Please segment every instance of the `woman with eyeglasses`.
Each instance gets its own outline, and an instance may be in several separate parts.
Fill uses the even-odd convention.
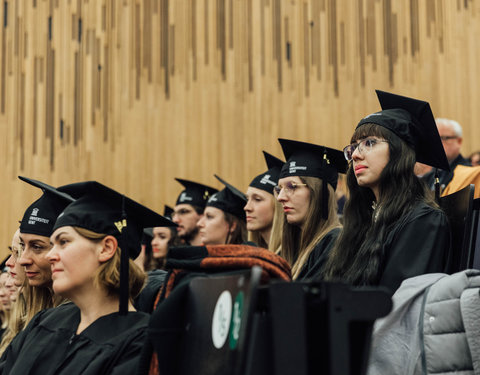
[[[244,208],[246,215],[246,225],[248,232],[248,240],[258,245],[259,247],[266,248],[276,253],[280,252],[281,244],[281,235],[283,223],[283,210],[280,204],[274,197],[274,188],[277,184],[280,171],[284,163],[283,161],[263,151],[268,169],[267,171],[255,177],[251,182],[246,192],[247,202]]]
[[[347,174],[347,180],[350,196],[345,206],[343,220],[344,227],[330,255],[325,267],[325,279],[345,282],[355,285],[384,285],[393,293],[404,279],[426,273],[443,271],[450,240],[449,226],[445,215],[434,201],[426,187],[413,172],[416,161],[438,168],[448,169],[448,164],[429,105],[425,102],[388,93],[376,91],[383,110],[370,115],[360,121],[351,139],[351,144],[344,149],[345,158],[350,162]]]
[[[299,280],[318,277],[328,254],[340,230],[335,193],[339,173],[344,173],[347,167],[347,163],[341,151],[308,143],[283,139],[279,139],[282,148],[287,161],[281,169],[278,184],[274,189],[276,198],[282,205],[285,217],[282,235],[281,255],[288,261],[292,268],[292,279]]]

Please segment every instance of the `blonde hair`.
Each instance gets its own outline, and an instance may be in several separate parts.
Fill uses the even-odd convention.
[[[120,287],[120,272],[121,250],[119,246],[112,258],[100,265],[94,276],[94,284],[97,288],[105,290],[109,295],[118,296]],[[129,297],[132,301],[139,294],[145,284],[146,276],[145,272],[141,268],[136,265],[132,259],[129,259]],[[93,242],[97,243],[104,239],[107,235],[98,233],[79,227],[73,227],[76,232],[85,238]]]
[[[248,231],[248,240],[256,243],[259,247],[266,248],[273,252],[277,254],[280,252],[282,239],[282,230],[284,219],[283,209],[281,203],[278,202],[272,194],[271,197],[271,207],[274,212],[268,245],[261,235],[259,231]]]
[[[281,256],[283,256],[292,267],[292,279],[296,279],[299,275],[315,247],[322,239],[325,235],[333,229],[341,227],[338,219],[336,198],[333,187],[327,183],[328,193],[328,217],[325,221],[322,216],[322,180],[315,177],[302,177],[299,178],[306,184],[310,191],[310,202],[303,226],[301,227],[290,224],[285,220],[283,227]]]
[[[0,355],[2,354],[16,335],[25,327],[26,307],[26,302],[23,294],[20,290],[17,299],[13,304],[11,310],[10,318],[8,322],[8,325],[2,337],[0,345]]]

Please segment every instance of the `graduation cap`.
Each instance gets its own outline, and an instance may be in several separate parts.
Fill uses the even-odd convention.
[[[173,216],[174,210],[173,208],[167,205],[164,205],[164,209],[163,216],[171,220]]]
[[[225,185],[225,188],[211,196],[207,203],[207,206],[215,207],[225,212],[229,213],[233,215],[241,220],[246,220],[246,214],[245,216],[244,206],[246,205],[247,201],[245,194],[215,174],[214,176],[223,184]]]
[[[141,244],[143,245],[147,245],[152,241],[153,237],[153,227],[148,227],[150,228],[144,228],[141,239]]]
[[[53,187],[45,183],[36,180],[21,176],[18,176],[21,180],[41,189],[43,191],[43,195],[29,206],[26,210],[20,224],[20,233],[33,234],[48,237],[53,233],[55,221],[64,208],[74,201],[74,198],[65,193],[59,191]]]
[[[404,141],[415,150],[416,158],[418,162],[448,171],[450,170],[449,164],[438,131],[432,111],[428,102],[423,101],[390,93],[378,90],[376,90],[377,96],[382,107],[382,111],[371,114],[362,119],[357,126],[357,128],[364,124],[371,123],[387,128]]]
[[[189,204],[193,206],[198,206],[204,208],[209,198],[218,191],[217,189],[195,182],[183,179],[175,178],[175,180],[182,184],[185,188],[178,197],[175,205],[184,204]]]
[[[252,181],[249,186],[257,188],[265,191],[273,195],[273,188],[277,185],[281,169],[284,164],[283,161],[268,153],[263,151],[264,156],[267,166],[268,170],[265,172],[255,177]]]
[[[126,314],[128,307],[128,258],[134,259],[139,255],[143,228],[163,226],[176,226],[176,224],[146,207],[116,191],[95,181],[88,181],[62,186],[57,189],[76,198],[75,202],[71,203],[58,217],[53,230],[66,226],[80,227],[98,233],[114,236],[118,241],[121,249],[120,284],[120,314]]]
[[[284,139],[278,139],[281,145],[287,162],[283,166],[279,178],[294,176],[314,177],[322,179],[322,215],[324,219],[328,219],[328,192],[327,183],[331,185],[335,191],[338,179],[338,173],[346,173],[348,166],[347,162],[342,151],[310,143]]]

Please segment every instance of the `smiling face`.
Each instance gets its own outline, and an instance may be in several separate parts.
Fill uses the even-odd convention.
[[[277,196],[277,200],[282,204],[286,220],[290,224],[301,226],[303,225],[308,212],[310,201],[310,191],[309,189],[298,176],[292,176],[290,177],[286,177],[279,179],[278,186],[282,188]]]
[[[20,239],[22,250],[20,258],[18,260],[19,264],[24,267],[26,277],[30,286],[38,287],[43,286],[51,286],[51,273],[50,264],[46,257],[47,252],[50,250],[50,238],[33,234],[20,233]]]
[[[224,212],[216,207],[207,206],[205,209],[204,214],[198,223],[200,238],[204,245],[226,244],[228,236],[234,230],[234,226],[230,227],[228,223],[225,218]]]
[[[372,190],[378,201],[379,195],[380,177],[383,170],[390,160],[389,144],[385,140],[378,137],[369,136],[366,139],[374,141],[369,146],[363,148],[358,146],[353,153],[352,158],[353,168],[358,185],[363,187],[367,187]],[[361,142],[365,139],[361,139],[356,142]]]
[[[87,293],[94,288],[93,283],[94,277],[97,270],[101,264],[99,260],[99,254],[102,246],[101,242],[96,243],[82,236],[72,227],[67,226],[59,228],[52,234],[51,239],[53,247],[46,256],[51,267],[53,283],[52,286],[55,293],[67,298],[75,299],[73,298],[81,293]]]
[[[246,215],[246,222],[247,230],[252,231],[257,231],[261,232],[266,231],[270,231],[272,226],[274,214],[274,208],[273,195],[263,190],[253,187],[248,187],[246,194],[247,196],[247,203],[244,208]]]
[[[157,259],[162,259],[166,257],[168,250],[168,242],[170,241],[172,234],[170,228],[166,227],[154,227],[153,230],[153,238],[151,242],[153,257]]]

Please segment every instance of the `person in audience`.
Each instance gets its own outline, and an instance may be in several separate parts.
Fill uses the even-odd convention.
[[[13,236],[12,240],[12,244],[10,248],[11,254],[7,260],[6,265],[12,278],[14,282],[15,286],[19,287],[19,288],[23,286],[25,279],[25,271],[23,267],[19,264],[18,260],[20,256],[21,249],[20,236],[20,229],[17,229]]]
[[[177,245],[186,245],[197,246],[202,244],[198,230],[199,230],[197,225],[203,214],[207,201],[218,190],[208,186],[188,180],[176,178],[175,180],[182,184],[185,188],[178,197],[174,209],[172,216],[172,220],[177,224],[177,232],[178,238]]]
[[[176,226],[164,227],[158,227],[152,228],[152,238],[151,242],[152,252],[152,261],[153,269],[162,269],[164,268],[167,255],[168,251],[168,248],[174,244],[176,239],[177,233]],[[171,218],[173,211],[169,206],[165,206],[164,217]]]
[[[471,154],[468,159],[472,167],[473,166],[480,166],[480,151],[476,151]]]
[[[17,294],[13,301],[10,315],[7,326],[1,340],[0,347],[0,356],[5,349],[17,334],[24,328],[26,317],[25,288],[34,288],[28,286],[28,282],[25,277],[25,273],[23,267],[19,264],[18,260],[21,254],[20,235],[20,231],[18,228],[13,236],[10,248],[11,253],[6,262],[12,281],[17,290]]]
[[[4,334],[7,328],[9,322],[11,305],[10,294],[9,290],[7,289],[6,284],[8,277],[8,273],[6,269],[2,267],[0,275],[0,316],[1,320],[0,333],[0,338]],[[4,264],[4,262],[1,263]]]
[[[166,259],[168,253],[169,247],[173,246],[177,235],[177,231],[173,222],[171,226],[163,226],[151,228],[145,228],[143,234],[150,242],[144,245],[150,247],[145,260],[146,264],[144,269],[147,273],[148,278],[146,284],[135,301],[135,307],[138,311],[142,311],[148,313],[152,313],[154,306],[155,299],[160,289],[164,283],[167,273],[165,269]],[[165,204],[163,216],[171,220],[173,209]]]
[[[149,315],[134,311],[132,301],[143,286],[145,275],[133,262],[139,252],[141,235],[144,227],[153,227],[173,224],[169,220],[119,193],[97,182],[87,181],[58,188],[76,199],[58,216],[50,240],[52,245],[46,256],[52,268],[52,287],[55,293],[71,301],[56,308],[41,311],[6,349],[0,361],[0,369],[7,374],[112,374],[128,374],[135,373],[140,352],[144,342]]]
[[[206,205],[203,217],[199,220],[198,225],[200,238],[203,245],[230,244],[242,244],[247,240],[246,221],[245,211],[243,209],[247,201],[245,195],[236,188],[219,177],[215,175],[216,178],[225,185],[225,188],[211,196]]]
[[[55,188],[41,182],[24,177],[18,177],[23,181],[43,190],[42,196],[30,205],[25,212],[20,224],[20,240],[21,254],[17,261],[24,269],[28,286],[24,291],[26,306],[25,326],[32,319],[35,314],[44,309],[57,306],[64,300],[54,295],[51,287],[52,283],[52,276],[50,264],[46,256],[51,247],[50,239],[57,216],[62,212],[65,207],[74,200],[67,194],[57,192]]]
[[[438,207],[424,183],[414,175],[414,166],[416,161],[438,168],[448,170],[448,164],[429,104],[425,102],[384,92],[376,91],[383,111],[366,116],[360,121],[351,139],[351,144],[344,149],[346,159],[350,162],[347,174],[347,182],[350,194],[344,210],[344,227],[329,257],[324,272],[326,280],[341,281],[356,285],[382,285],[394,292],[403,280],[420,274],[443,271],[450,242],[450,231],[447,217]]]
[[[338,179],[338,173],[345,173],[347,164],[341,151],[309,143],[283,139],[279,139],[287,162],[282,167],[278,183],[274,190],[276,198],[282,205],[285,217],[282,235],[281,254],[292,267],[292,279],[300,280],[318,277],[323,264],[329,251],[340,231],[340,226],[337,209],[335,190]]]
[[[449,186],[448,192],[452,193],[450,184],[453,180],[453,185],[457,185],[456,181],[454,181],[457,170],[457,167],[461,166],[459,170],[462,170],[466,166],[470,166],[470,162],[461,155],[461,148],[463,140],[463,131],[461,126],[457,121],[444,118],[437,118],[435,121],[449,165],[450,169],[438,170],[433,169],[422,177],[432,191],[433,190],[437,175],[441,193]],[[455,189],[456,191],[460,189]]]
[[[276,253],[280,252],[281,240],[281,229],[283,225],[283,210],[280,204],[276,200],[273,194],[273,189],[277,184],[279,174],[284,162],[264,151],[264,156],[267,164],[268,170],[253,179],[246,191],[247,203],[244,208],[246,215],[246,227],[248,231],[248,240],[263,248],[267,248]]]

